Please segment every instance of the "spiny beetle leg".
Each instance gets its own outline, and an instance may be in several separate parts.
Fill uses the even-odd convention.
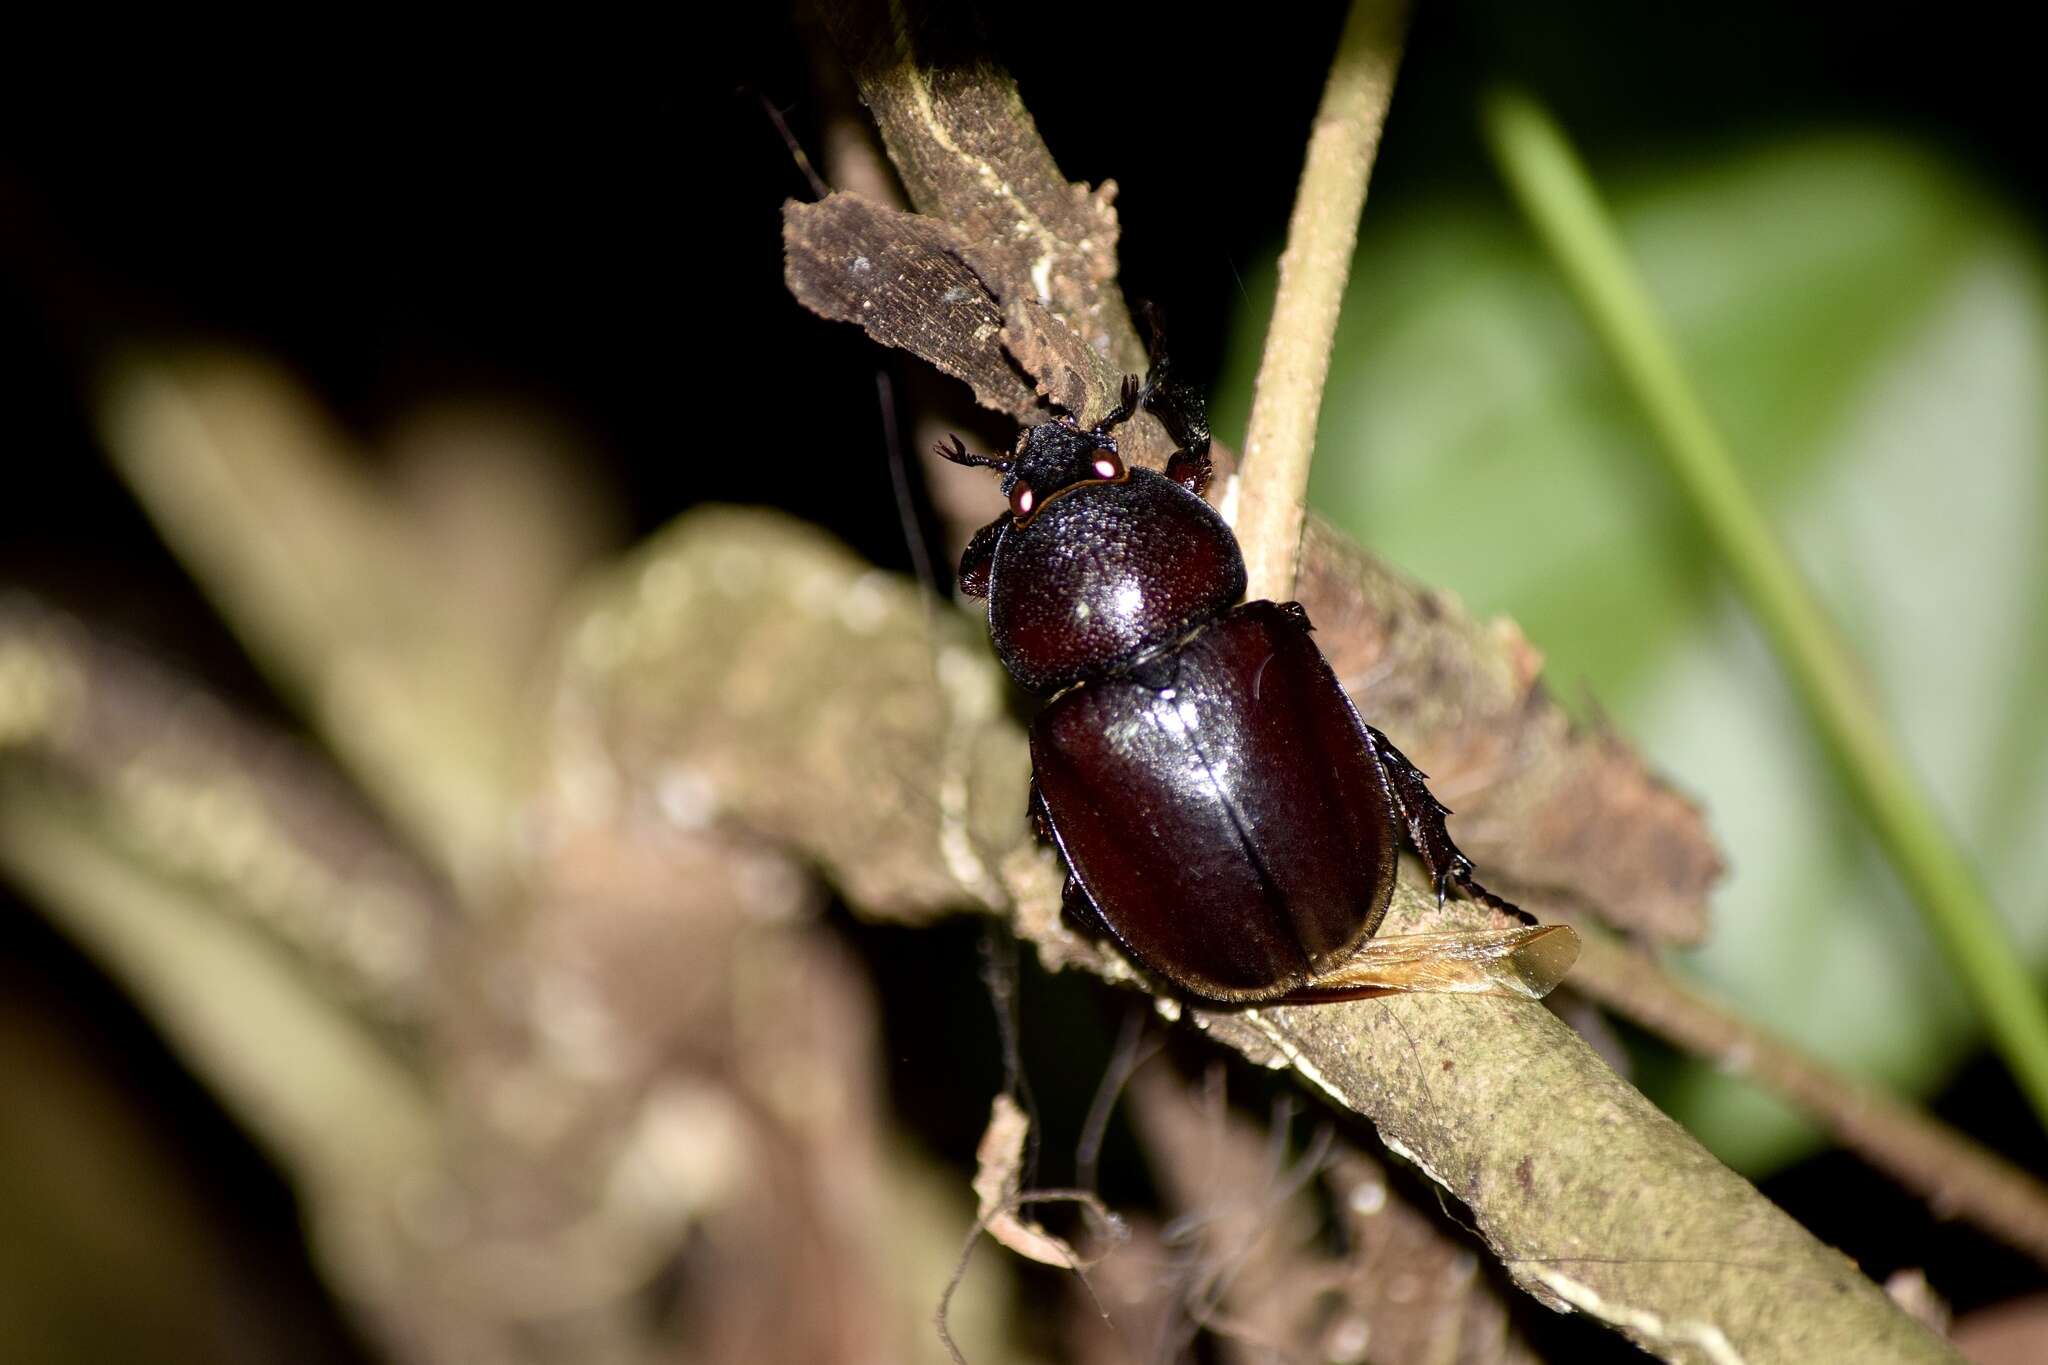
[[[1133,417],[1144,399],[1139,376],[1127,374],[1122,377],[1119,403],[1094,428],[1096,434],[1102,435]]]
[[[1204,398],[1195,387],[1170,379],[1171,361],[1165,347],[1164,320],[1160,311],[1147,301],[1139,305],[1150,334],[1148,370],[1141,384],[1126,375],[1116,419],[1121,421],[1140,404],[1160,420],[1177,447],[1165,470],[1167,476],[1199,496],[1205,495],[1212,476],[1211,435]]]
[[[1377,750],[1409,837],[1433,882],[1440,904],[1449,890],[1455,889],[1461,896],[1535,926],[1535,917],[1483,887],[1472,875],[1473,865],[1450,838],[1443,818],[1451,812],[1429,791],[1423,774],[1381,733],[1369,725],[1364,728]]]
[[[1204,401],[1198,391],[1189,385],[1163,378],[1163,360],[1146,382],[1145,407],[1159,418],[1177,444],[1188,456],[1205,464],[1209,461],[1212,438]]]
[[[1092,899],[1069,869],[1064,881],[1062,891],[1062,913],[1073,928],[1089,937],[1099,939],[1111,937]],[[1049,845],[1056,844],[1051,819],[1034,775],[1030,781],[1027,805],[1027,814],[1038,841]]]
[[[1212,464],[1206,451],[1198,457],[1183,451],[1176,451],[1170,458],[1165,472],[1168,477],[1199,497],[1205,497],[1212,475]]]
[[[1204,494],[1212,476],[1211,435],[1204,403],[1199,393],[1191,386],[1165,378],[1166,362],[1162,357],[1155,365],[1143,388],[1145,408],[1159,418],[1178,448],[1167,466],[1167,475],[1199,495]]]

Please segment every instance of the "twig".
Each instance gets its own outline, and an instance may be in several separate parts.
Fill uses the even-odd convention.
[[[1842,775],[1989,1026],[1993,1040],[2041,1118],[2048,1122],[2048,1005],[1970,862],[1906,762],[1862,670],[1743,481],[1725,442],[1687,376],[1662,319],[1581,162],[1554,121],[1526,96],[1498,93],[1483,109],[1487,136],[1502,173],[1658,436],[1658,445],[1837,761]]]
[[[1938,1216],[1966,1219],[2048,1266],[2048,1191],[2037,1180],[1961,1133],[1868,1084],[1830,1068],[1707,999],[1645,955],[1628,949],[1599,930],[1582,932],[1582,953],[1570,979],[1573,988],[1687,1052],[1696,1054],[1786,1100],[1821,1125],[1839,1142],[1926,1199]]]
[[[1105,412],[1116,402],[1122,375],[1143,369],[1147,355],[1116,286],[1118,226],[1111,182],[1092,188],[1067,182],[1028,115],[1013,80],[986,60],[965,5],[869,2],[821,7],[912,204],[933,225],[956,237],[955,254],[977,280],[994,285],[1000,329],[973,322],[980,349],[999,346],[1008,364],[1036,381],[1023,387],[1031,402],[1019,405],[1010,389],[970,380],[980,402],[1021,419],[1043,420],[1045,402],[1080,416]],[[1119,433],[1126,457],[1162,468],[1173,447],[1162,426],[1146,414]],[[930,310],[932,327],[945,327],[948,313],[983,307],[970,289]]]
[[[622,793],[656,790],[678,770],[698,774],[723,823],[780,840],[828,874],[862,914],[973,903],[987,868],[999,869],[1012,921],[1046,961],[1136,984],[1128,962],[1071,934],[1059,918],[1060,871],[1016,814],[1028,764],[1018,726],[993,704],[1000,677],[970,621],[927,616],[908,581],[886,580],[814,531],[777,516],[722,511],[694,514],[646,550],[593,599],[561,686],[582,699],[591,736],[633,739],[607,748]],[[1541,1007],[1502,1000],[1423,997],[1210,1014],[1159,1002],[1260,1064],[1290,1067],[1340,1107],[1369,1119],[1389,1145],[1469,1207],[1481,1235],[1522,1286],[1551,1305],[1590,1312],[1669,1360],[1704,1360],[1724,1345],[1747,1361],[1952,1359],[1938,1341],[1618,1077],[1568,1028]],[[1382,933],[1473,927],[1471,907],[1439,907],[1417,881],[1403,880]],[[933,731],[966,724],[970,741],[948,748]],[[819,609],[852,594],[863,603],[858,613]]]
[[[1288,601],[1293,594],[1316,429],[1338,318],[1370,175],[1391,98],[1406,14],[1405,0],[1354,0],[1313,126],[1284,251],[1280,259],[1274,308],[1257,377],[1241,467],[1236,532],[1246,558],[1250,597]]]

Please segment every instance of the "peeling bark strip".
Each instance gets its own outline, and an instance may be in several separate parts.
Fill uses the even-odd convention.
[[[875,572],[815,531],[772,514],[708,510],[688,516],[598,588],[573,638],[557,693],[561,742],[599,755],[622,803],[658,807],[663,790],[687,781],[693,817],[770,835],[826,871],[860,912],[929,918],[948,906],[993,901],[1049,961],[1132,981],[1123,959],[1071,935],[1058,919],[1059,868],[1032,840],[1018,804],[1026,762],[1022,733],[999,705],[1001,674],[963,615],[927,612],[909,582]],[[1372,1120],[1391,1147],[1468,1205],[1480,1233],[1522,1286],[1550,1304],[1596,1315],[1667,1360],[1692,1362],[1929,1361],[1954,1359],[1941,1342],[1623,1082],[1567,1027],[1537,1004],[1479,997],[1417,996],[1334,1005],[1192,1015],[1194,1024],[1263,1065],[1289,1065],[1343,1108]],[[1475,928],[1484,916],[1460,903],[1439,909],[1409,864],[1383,933]]]
[[[1122,374],[1143,371],[1147,355],[1116,285],[1118,225],[1113,181],[1095,187],[1067,181],[1041,138],[1009,75],[988,61],[966,6],[910,1],[893,6],[871,3],[826,7],[838,44],[915,209],[954,226],[963,240],[963,257],[989,287],[1004,311],[1004,345],[1051,404],[1089,419],[1113,406]],[[1160,468],[1172,451],[1161,428],[1147,416],[1125,432],[1126,457]]]
[[[915,208],[956,225],[969,242],[969,260],[989,277],[1028,281],[1032,296],[1110,360],[1130,370],[1141,366],[1145,352],[1112,287],[1117,271],[1113,182],[1094,189],[1067,181],[1037,132],[1013,82],[986,59],[965,6],[910,3],[900,28],[891,28],[884,5],[852,5],[839,8],[841,46]]]
[[[964,261],[960,236],[943,222],[874,204],[856,195],[838,192],[815,204],[792,202],[784,207],[785,280],[799,303],[822,316],[859,325],[880,345],[910,351],[971,386],[980,403],[1026,421],[1039,403],[1038,394],[1005,355],[1001,342],[1003,310]]]
[[[1116,394],[1117,373],[1039,299],[1014,294],[1006,310],[966,260],[971,251],[959,232],[940,221],[871,203],[855,195],[840,193],[814,204],[791,201],[784,208],[785,281],[794,297],[820,316],[859,325],[880,344],[910,351],[969,385],[979,402],[1028,426],[1046,420],[1049,405],[1088,419],[1105,411]],[[1172,449],[1155,422],[1146,414],[1127,453],[1162,469]]]

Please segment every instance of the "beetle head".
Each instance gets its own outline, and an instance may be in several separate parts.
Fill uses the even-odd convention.
[[[1029,429],[1017,454],[1007,459],[969,454],[956,437],[938,447],[936,452],[953,463],[997,469],[1002,475],[1001,489],[1008,500],[1015,525],[1027,524],[1041,507],[1056,497],[1088,485],[1123,481],[1128,476],[1113,437],[1105,426],[1082,428],[1071,417],[1063,416]]]

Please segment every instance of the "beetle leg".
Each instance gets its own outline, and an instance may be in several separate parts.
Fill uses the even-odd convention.
[[[1107,939],[1111,936],[1092,899],[1070,871],[1064,882],[1062,892],[1062,914],[1076,930],[1093,939]]]
[[[1030,781],[1027,805],[1027,817],[1031,823],[1036,837],[1042,844],[1053,844],[1053,832],[1048,811],[1047,811],[1034,774]]]
[[[1149,303],[1140,306],[1151,333],[1149,368],[1142,381],[1131,375],[1124,376],[1118,405],[1095,426],[1096,434],[1106,436],[1110,429],[1130,419],[1141,406],[1158,418],[1177,447],[1166,468],[1166,475],[1200,497],[1205,495],[1212,476],[1211,437],[1204,400],[1198,389],[1170,378],[1170,359],[1164,348],[1164,330],[1160,312]]]
[[[1166,475],[1198,495],[1204,496],[1212,476],[1211,437],[1205,402],[1197,388],[1170,378],[1170,361],[1163,349],[1162,337],[1154,314],[1153,362],[1138,395],[1145,408],[1160,420],[1177,447],[1167,466]]]
[[[1123,376],[1118,405],[1096,425],[1096,434],[1102,434],[1128,420],[1142,407],[1150,407],[1152,398],[1167,378],[1167,359],[1163,346],[1163,324],[1161,312],[1148,301],[1140,301],[1139,310],[1146,323],[1150,336],[1148,351],[1148,371],[1144,377],[1128,374]],[[1176,433],[1176,444],[1182,444]]]
[[[1168,477],[1199,497],[1205,497],[1212,475],[1212,465],[1208,454],[1205,449],[1198,457],[1185,451],[1177,451],[1170,458],[1165,472]]]
[[[1533,925],[1537,923],[1533,916],[1481,886],[1472,875],[1474,865],[1449,837],[1443,817],[1451,813],[1428,789],[1424,776],[1383,734],[1367,724],[1364,728],[1381,761],[1389,787],[1411,841],[1431,878],[1440,904],[1450,889],[1464,897]]]
[[[1133,417],[1143,401],[1144,393],[1139,376],[1127,374],[1122,377],[1119,404],[1094,427],[1096,435],[1102,435]]]
[[[984,598],[988,595],[990,574],[997,544],[1003,531],[1012,521],[1012,515],[1006,511],[994,521],[978,530],[961,556],[958,579],[960,591],[968,597]]]
[[[1105,939],[1112,937],[1093,901],[1069,868],[1062,887],[1062,913],[1074,929],[1092,938]],[[1040,842],[1058,847],[1050,817],[1034,773],[1030,781],[1027,805],[1027,815]]]
[[[1155,369],[1155,379],[1148,380],[1146,406],[1162,423],[1177,446],[1166,471],[1169,476],[1200,496],[1205,494],[1212,476],[1211,435],[1204,403],[1199,393],[1189,385],[1164,380],[1164,360]]]

